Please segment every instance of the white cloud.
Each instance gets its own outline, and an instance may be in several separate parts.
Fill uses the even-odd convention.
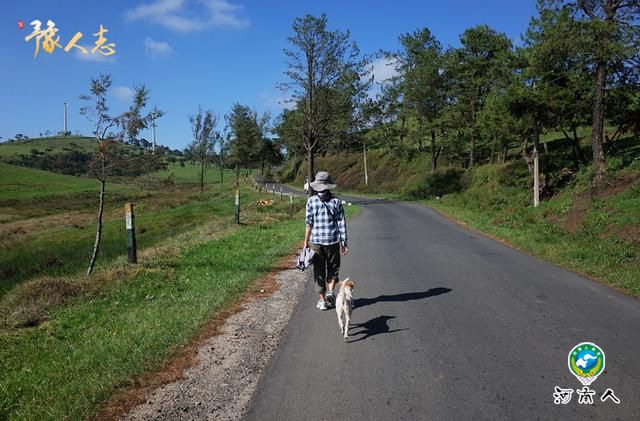
[[[80,49],[75,49],[74,57],[82,61],[94,62],[105,63],[114,63],[116,60],[115,56],[117,55],[117,51],[115,55],[106,56],[100,53],[91,53],[91,48],[93,47],[87,46],[82,46],[89,52],[86,54],[82,53]]]
[[[156,0],[151,3],[141,5],[129,10],[125,14],[125,20],[134,21],[142,20],[151,22],[179,32],[194,32],[216,27],[224,27],[236,29],[242,29],[251,25],[248,19],[241,16],[243,6],[231,3],[227,0],[195,0],[188,2],[184,0]]]
[[[157,41],[149,37],[144,40],[143,44],[145,48],[145,53],[149,56],[154,58],[171,53],[173,50],[171,46],[167,42]]]
[[[399,75],[395,68],[397,60],[390,58],[383,58],[378,59],[371,63],[371,67],[370,74],[373,74],[374,78],[374,83],[380,83],[393,77]]]
[[[124,86],[115,86],[112,91],[114,96],[119,100],[123,102],[128,102],[133,98],[134,94],[134,90],[128,87]]]

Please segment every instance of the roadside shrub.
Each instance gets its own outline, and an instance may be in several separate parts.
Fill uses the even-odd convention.
[[[420,199],[438,197],[448,194],[462,191],[462,176],[465,170],[458,168],[445,168],[437,171],[424,177],[421,181],[410,187],[406,193],[410,198]]]
[[[503,186],[512,187],[528,188],[532,178],[526,164],[523,160],[518,160],[499,165],[496,171],[497,179],[498,183]]]
[[[46,277],[41,279],[32,281],[18,286],[0,302],[0,313],[2,316],[2,323],[5,328],[16,328],[36,326],[48,318],[48,314],[50,309],[60,306],[81,293],[82,289],[79,284],[60,279]]]

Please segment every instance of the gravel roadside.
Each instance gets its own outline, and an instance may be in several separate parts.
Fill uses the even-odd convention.
[[[269,294],[265,289],[245,302],[241,311],[228,317],[221,328],[221,333],[206,340],[198,350],[195,364],[186,371],[183,379],[163,386],[150,393],[143,404],[134,408],[121,420],[238,420],[243,418],[255,389],[277,346],[289,319],[303,292],[308,275],[295,269],[287,269],[276,274],[273,281],[275,292]]]

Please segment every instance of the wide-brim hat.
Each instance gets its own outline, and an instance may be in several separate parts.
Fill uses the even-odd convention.
[[[315,179],[310,185],[313,190],[320,192],[320,191],[329,190],[336,188],[337,186],[333,181],[329,173],[325,171],[321,171],[316,174]]]

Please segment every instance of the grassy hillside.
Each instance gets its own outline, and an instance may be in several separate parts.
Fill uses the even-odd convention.
[[[95,179],[87,177],[78,177],[52,173],[51,172],[0,163],[0,207],[3,202],[7,202],[18,199],[33,199],[37,200],[43,198],[63,195],[65,196],[83,194],[89,193],[93,195],[99,190],[99,182]],[[133,188],[118,184],[110,186],[110,190],[123,191],[129,191]]]
[[[514,164],[501,165],[488,165],[469,172],[464,176],[466,189],[461,192],[445,195],[439,200],[430,200],[425,203],[470,226],[505,240],[521,249],[573,270],[585,273],[632,294],[640,297],[640,164],[614,172],[605,187],[595,190],[590,187],[591,174],[588,167],[580,171],[575,181],[548,200],[543,200],[537,209],[532,206],[532,196],[526,167],[517,171]],[[525,176],[513,176],[519,173]]]
[[[27,281],[34,277],[46,275],[70,275],[83,270],[87,264],[94,240],[99,188],[98,182],[89,178],[62,175],[4,164],[0,166],[0,296],[16,285]],[[123,217],[123,205],[129,201],[135,204],[138,232],[138,247],[141,251],[207,221],[214,215],[232,216],[232,178],[230,170],[226,172],[225,185],[222,190],[218,182],[219,172],[209,171],[205,193],[199,194],[197,167],[178,167],[147,175],[148,179],[112,178],[107,182],[106,190],[103,243],[100,250],[99,266],[109,265],[113,260],[126,254]]]
[[[328,170],[342,191],[355,191],[365,193],[396,193],[405,191],[413,185],[417,184],[430,169],[430,159],[428,154],[415,154],[411,157],[392,155],[382,150],[373,150],[368,152],[368,176],[369,186],[365,187],[363,157],[362,153],[347,153],[337,156],[317,157],[315,163],[317,170]],[[289,160],[280,172],[283,181],[290,182],[299,186],[303,185],[308,169],[306,161],[299,163]]]
[[[392,196],[409,196],[411,192],[422,186],[431,168],[431,153],[411,151],[389,153],[386,149],[374,149],[367,152],[369,186],[365,186],[364,177],[364,162],[362,152],[343,153],[338,156],[320,156],[315,159],[316,170],[329,170],[342,190],[373,194],[382,193]],[[540,153],[545,156],[547,166],[540,171],[554,172],[566,165],[572,166],[572,146],[562,132],[553,131],[545,133],[541,136],[541,142],[546,145]],[[613,144],[609,153],[610,166],[615,170],[629,165],[636,157],[640,156],[640,137],[626,136]],[[296,161],[288,160],[278,174],[279,179],[284,182],[302,186],[307,175],[308,167],[305,159]],[[577,131],[580,141],[582,152],[587,159],[591,159],[590,128],[579,128]],[[521,149],[514,145],[509,151],[508,161],[521,161]],[[449,163],[442,157],[438,163],[441,170],[458,165]]]
[[[83,152],[91,152],[96,150],[97,144],[95,138],[82,136],[54,136],[52,137],[44,137],[25,140],[0,143],[0,159],[4,160],[22,155],[29,155],[33,149],[43,153],[49,151],[60,152],[66,149],[77,149]]]

